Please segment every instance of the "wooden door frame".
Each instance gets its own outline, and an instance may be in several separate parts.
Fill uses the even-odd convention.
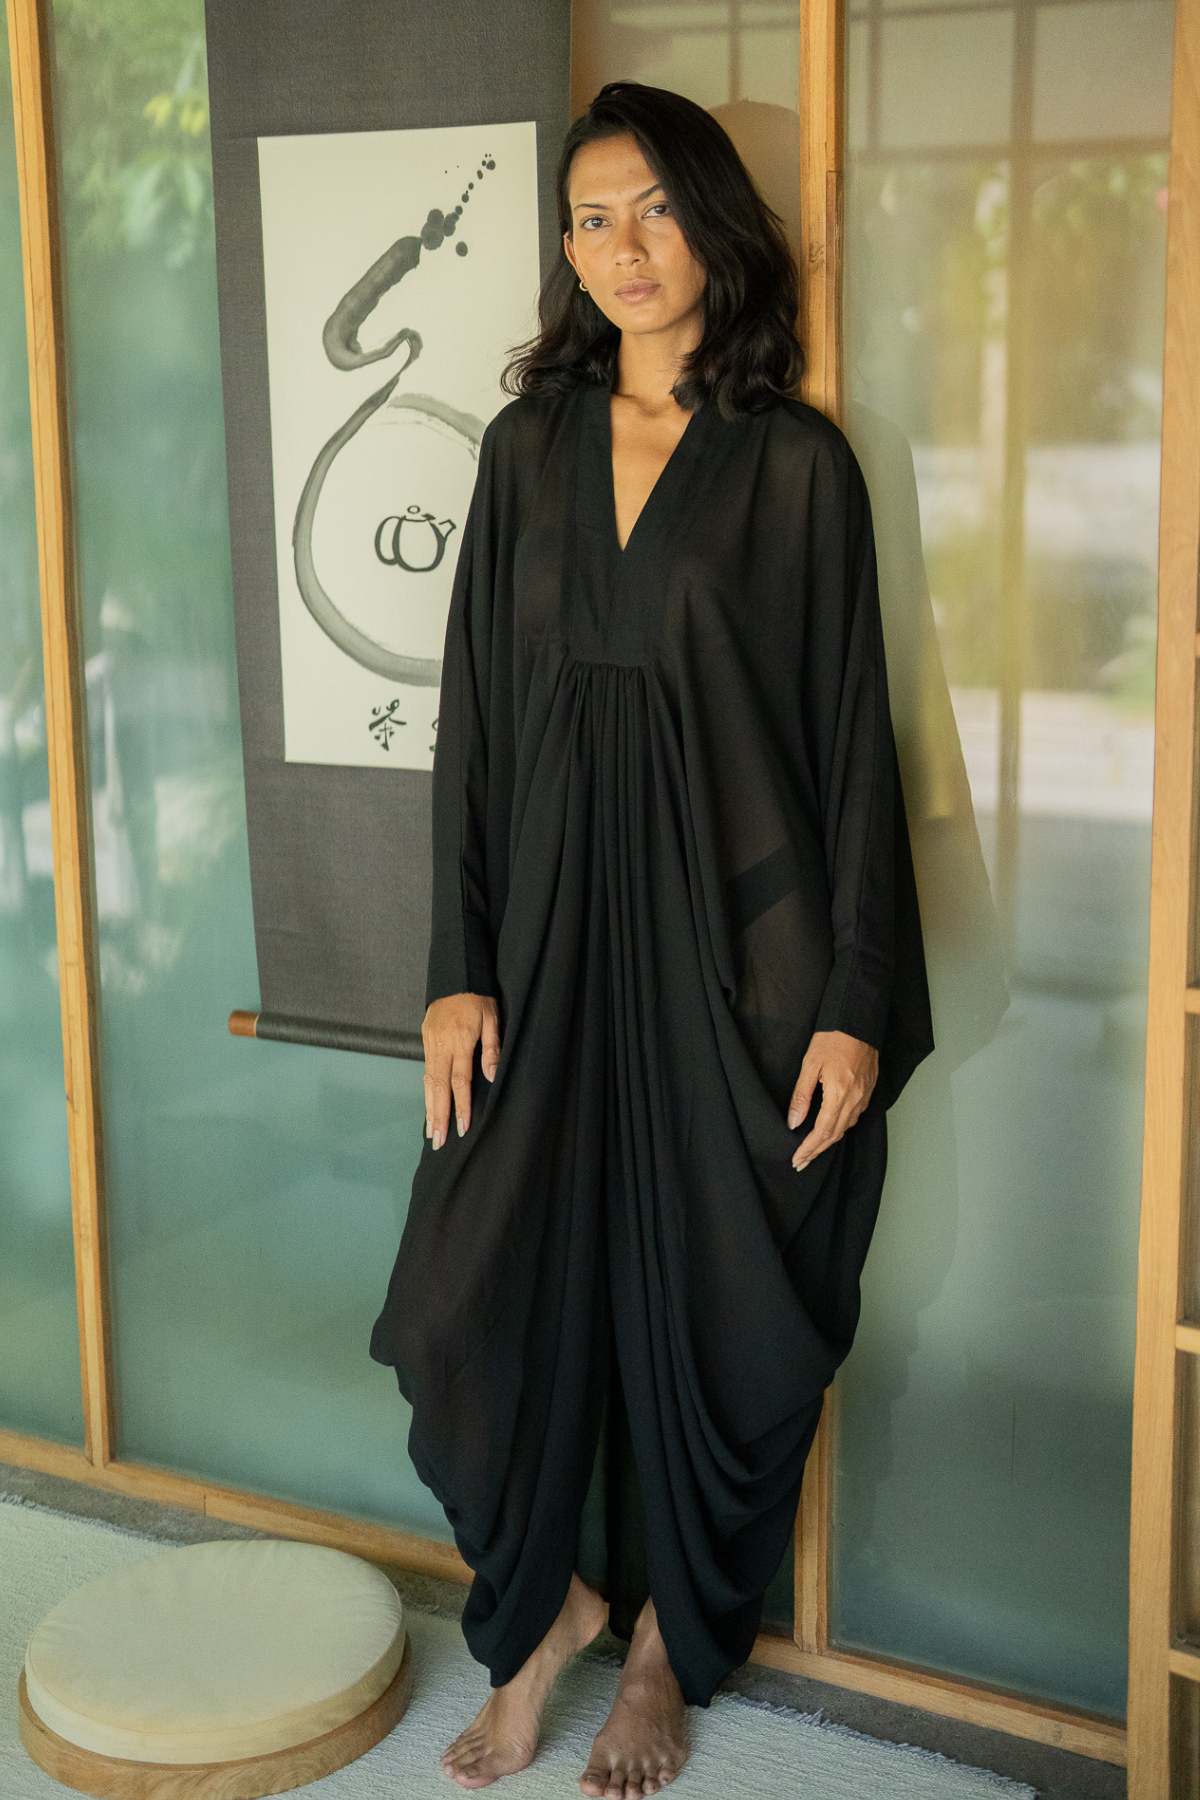
[[[11,0],[7,7],[28,351],[32,452],[43,649],[43,668],[66,1116],[83,1405],[84,1455],[89,1463],[108,1463],[114,1440],[113,1393],[97,1014],[100,988],[96,937],[86,715],[71,473],[56,136],[53,123],[50,0]]]
[[[1200,0],[1176,0],[1168,199],[1162,447],[1158,557],[1158,618],[1145,1105],[1133,1408],[1127,1740],[1130,1800],[1191,1800],[1200,1790],[1194,1733],[1200,1700],[1200,1645],[1181,1636],[1180,1575],[1185,1554],[1195,1568],[1200,1548],[1194,1537],[1200,1470],[1186,1471],[1180,1449],[1198,1421],[1184,1417],[1184,1379],[1200,1354],[1200,1319],[1187,1313],[1187,1279],[1194,1295],[1199,1242],[1191,1168],[1200,1166],[1196,1096],[1200,1064],[1200,974],[1197,967],[1198,856],[1197,699],[1200,574]],[[1172,1706],[1173,1681],[1183,1703]]]

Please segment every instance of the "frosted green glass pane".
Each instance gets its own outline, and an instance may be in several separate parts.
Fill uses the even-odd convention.
[[[0,1426],[77,1445],[83,1436],[57,955],[25,320],[7,21],[0,11],[0,545],[0,930]]]
[[[889,649],[905,647],[922,607],[932,606],[934,656],[897,696],[928,934],[938,1050],[891,1114],[889,1180],[865,1275],[861,1335],[840,1378],[832,1639],[1118,1717],[1125,1709],[1128,1504],[1153,762],[1153,697],[1170,7],[1143,4],[1137,54],[1106,113],[1111,146],[1097,141],[1090,106],[1055,126],[1096,145],[1062,160],[1019,135],[980,158],[943,156],[936,95],[960,90],[954,35],[931,39],[926,143],[891,157],[874,111],[870,21],[856,25],[848,81],[857,134],[847,166],[846,421],[871,485]],[[1078,92],[1108,72],[1121,8],[1061,7],[1032,40],[1060,68],[1068,29]],[[1036,51],[993,75],[1027,96],[1043,90]],[[989,958],[1001,959],[1011,998],[999,1018],[989,1005]],[[986,874],[978,892],[964,878],[976,832]]]
[[[406,1463],[404,1409],[390,1372],[369,1360],[367,1344],[399,1236],[424,1115],[420,1064],[232,1038],[228,1011],[257,1005],[231,593],[202,0],[63,0],[55,7],[56,99],[61,127],[72,444],[76,466],[101,964],[101,1040],[120,1455],[334,1509],[366,1512],[448,1540],[445,1517]]]

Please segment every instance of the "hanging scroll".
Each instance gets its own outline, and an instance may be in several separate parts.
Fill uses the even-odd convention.
[[[483,426],[507,399],[498,378],[510,347],[534,334],[539,281],[559,249],[553,170],[568,120],[570,0],[439,6],[435,31],[415,32],[408,14],[379,0],[334,9],[308,0],[206,0],[218,291],[234,605],[253,911],[260,984],[257,1036],[418,1057],[429,924],[431,773],[446,612]]]

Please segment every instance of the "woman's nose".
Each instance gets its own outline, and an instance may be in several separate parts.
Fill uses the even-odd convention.
[[[624,226],[615,226],[614,257],[619,260],[633,256],[640,258],[645,254],[638,225],[636,221]]]

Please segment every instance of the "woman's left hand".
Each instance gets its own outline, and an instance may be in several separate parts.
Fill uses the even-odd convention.
[[[787,1124],[794,1129],[804,1121],[818,1079],[822,1087],[822,1102],[812,1128],[792,1158],[793,1168],[800,1169],[832,1144],[838,1141],[866,1108],[878,1076],[879,1056],[877,1048],[847,1033],[835,1030],[814,1032],[803,1061],[787,1113]]]

